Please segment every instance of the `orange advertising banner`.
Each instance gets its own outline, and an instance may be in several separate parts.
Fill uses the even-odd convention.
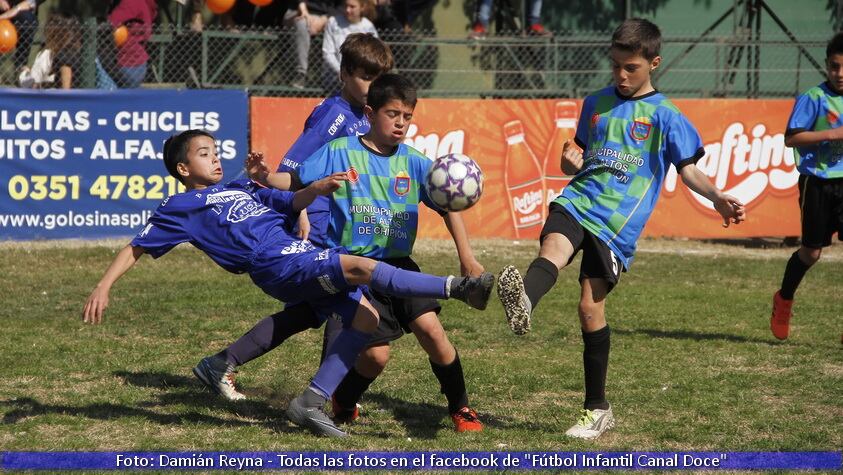
[[[530,239],[537,237],[546,213],[547,203],[560,192],[569,179],[561,174],[559,160],[562,143],[573,136],[581,100],[498,100],[420,99],[405,141],[432,158],[450,153],[463,153],[473,158],[482,168],[484,175],[484,193],[478,204],[463,213],[470,236]],[[687,99],[674,102],[700,131],[707,154],[697,165],[718,188],[736,196],[747,205],[748,217],[744,224],[723,229],[719,216],[706,199],[698,196],[685,187],[672,167],[663,186],[660,199],[644,232],[645,236],[704,238],[726,238],[772,236],[798,236],[800,232],[797,180],[793,151],[784,145],[784,131],[793,100]],[[251,98],[251,150],[264,152],[271,167],[275,167],[302,130],[304,122],[319,99]],[[440,217],[425,208],[420,219],[420,236],[445,238],[449,235]]]

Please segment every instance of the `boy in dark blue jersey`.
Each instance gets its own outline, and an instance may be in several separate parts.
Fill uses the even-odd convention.
[[[393,58],[389,47],[379,39],[369,34],[356,33],[348,36],[341,47],[341,69],[340,74],[343,85],[339,93],[324,100],[314,109],[306,120],[303,131],[281,160],[277,172],[293,172],[308,157],[329,141],[340,137],[362,135],[369,131],[370,124],[363,111],[369,86],[374,79],[393,68]],[[229,400],[243,400],[246,396],[237,390],[234,379],[236,368],[268,352],[296,333],[321,325],[313,311],[304,304],[296,305],[287,305],[283,311],[264,318],[245,334],[219,353],[202,359],[194,369],[194,374],[212,390]],[[300,238],[309,240],[317,246],[325,248],[328,217],[328,197],[319,196],[300,214],[296,230]]]
[[[290,403],[287,414],[292,421],[322,435],[346,436],[322,411],[322,407],[368,342],[378,323],[378,315],[358,286],[369,285],[374,290],[398,296],[417,296],[461,299],[472,305],[485,305],[492,285],[479,279],[439,277],[405,271],[373,260],[346,254],[342,248],[320,249],[290,234],[287,225],[318,195],[331,194],[347,177],[343,174],[335,174],[294,193],[268,189],[250,180],[237,180],[221,186],[222,170],[213,136],[203,131],[191,130],[169,138],[164,147],[164,161],[169,173],[186,185],[186,192],[170,196],[158,207],[142,231],[119,253],[89,297],[83,311],[83,321],[98,325],[108,304],[110,287],[146,253],[158,258],[180,243],[189,242],[204,252],[217,264],[232,273],[248,273],[254,283],[270,296],[282,301],[305,301],[321,319],[339,318],[345,323],[340,335],[330,348],[308,389]]]
[[[802,230],[802,246],[789,258],[780,288],[774,295],[770,327],[774,336],[782,341],[788,338],[795,292],[809,268],[819,261],[823,248],[831,245],[832,237],[836,231],[839,240],[843,240],[843,118],[843,33],[838,33],[829,41],[826,51],[826,82],[810,89],[797,98],[785,131],[785,145],[797,149],[798,159],[800,203]]]
[[[563,148],[562,169],[576,176],[550,205],[548,217],[541,233],[539,258],[533,260],[524,279],[514,266],[507,266],[500,275],[498,291],[511,329],[518,335],[530,329],[530,317],[541,297],[551,290],[561,269],[567,266],[579,251],[583,251],[580,273],[581,293],[578,310],[584,344],[585,402],[580,420],[566,432],[567,436],[589,439],[597,437],[615,424],[612,410],[604,395],[610,343],[610,332],[604,313],[605,299],[632,262],[638,238],[657,200],[666,172],[671,165],[676,167],[684,182],[690,189],[712,201],[714,207],[724,219],[724,226],[744,221],[744,207],[739,201],[715,188],[695,164],[705,153],[698,132],[670,101],[652,87],[651,74],[660,64],[661,35],[657,26],[644,19],[630,19],[622,23],[613,34],[610,54],[614,85],[588,96],[583,104],[575,140],[583,152],[579,153],[567,142]]]
[[[384,74],[371,84],[365,110],[372,127],[364,136],[339,138],[326,144],[301,164],[293,174],[277,173],[268,178],[273,186],[284,189],[311,183],[340,170],[349,172],[349,182],[331,196],[327,238],[330,246],[344,246],[352,254],[370,257],[405,269],[419,271],[411,256],[418,224],[418,212],[422,203],[441,213],[455,244],[463,275],[481,275],[485,269],[474,257],[460,213],[444,213],[430,202],[423,184],[432,160],[403,142],[416,104],[416,89],[406,78],[395,74]],[[447,400],[449,413],[456,432],[479,431],[484,427],[469,404],[464,375],[459,355],[447,336],[438,316],[442,306],[434,299],[390,297],[374,291],[374,304],[381,317],[379,327],[367,348],[334,394],[334,413],[337,420],[352,421],[358,417],[357,402],[386,365],[390,355],[390,342],[411,331],[428,355],[431,367]]]

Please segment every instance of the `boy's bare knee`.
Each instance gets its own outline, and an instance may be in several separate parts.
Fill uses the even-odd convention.
[[[380,344],[382,345],[377,345],[367,348],[361,356],[367,360],[366,364],[369,368],[378,370],[378,372],[382,371],[386,366],[390,358],[390,346],[387,344]]]
[[[822,248],[810,248],[802,246],[799,251],[799,258],[807,265],[812,265],[819,261],[821,257],[822,253]]]

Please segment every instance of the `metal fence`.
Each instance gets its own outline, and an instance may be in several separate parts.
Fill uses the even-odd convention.
[[[607,52],[610,34],[606,32],[557,33],[552,39],[517,36],[493,36],[478,40],[448,37],[416,31],[412,33],[382,32],[381,37],[392,47],[398,71],[408,75],[419,87],[422,96],[453,97],[580,97],[611,82]],[[321,96],[328,93],[324,78],[320,36],[312,37],[307,76],[303,87],[295,81],[296,60],[294,30],[281,28],[240,28],[233,30],[207,28],[200,33],[162,25],[156,27],[146,46],[149,55],[148,68],[143,87],[206,88],[244,88],[254,95],[297,96]],[[823,61],[826,36],[795,39],[783,36],[756,38],[731,35],[702,35],[665,38],[662,54],[664,58],[655,85],[668,95],[680,97],[790,97],[823,79]],[[73,48],[69,56],[76,58],[73,74],[76,87],[97,88],[97,58],[103,70],[112,76],[119,74],[116,60],[117,50],[110,26],[89,21],[66,26],[67,34],[79,38],[66,47]],[[0,85],[17,86],[19,73],[12,53],[0,55]],[[18,31],[19,39],[31,34],[35,41],[27,58],[30,62],[45,43],[44,27],[30,31]]]

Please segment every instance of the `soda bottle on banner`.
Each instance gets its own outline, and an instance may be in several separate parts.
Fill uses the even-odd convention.
[[[507,144],[505,159],[504,179],[509,200],[515,234],[516,238],[537,238],[543,225],[545,208],[544,203],[544,187],[540,163],[526,142],[524,130],[521,120],[516,120],[504,124],[503,129]]]
[[[555,104],[555,121],[556,127],[546,153],[544,161],[543,171],[546,193],[546,204],[552,202],[570,181],[572,177],[565,175],[560,166],[562,150],[565,142],[574,138],[576,131],[577,104],[572,101],[560,101]]]

